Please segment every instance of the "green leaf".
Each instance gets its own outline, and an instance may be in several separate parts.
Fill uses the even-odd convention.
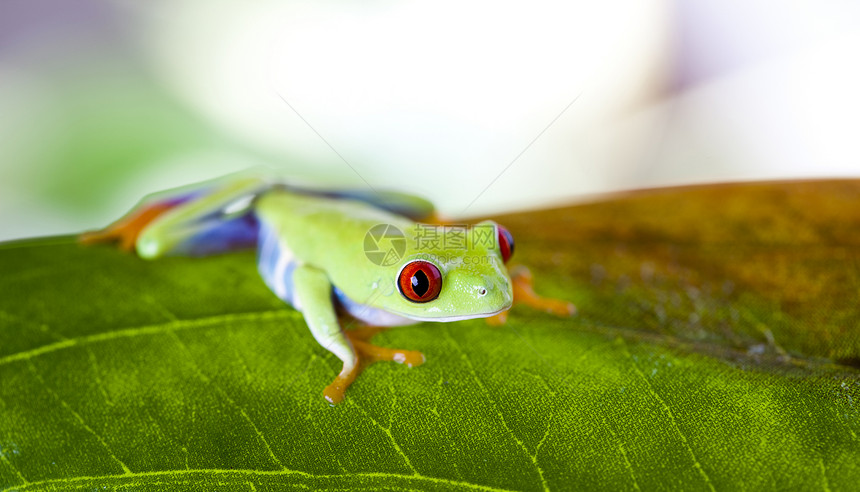
[[[532,267],[539,293],[572,300],[580,307],[577,317],[561,318],[517,307],[504,327],[490,328],[481,320],[439,324],[427,323],[387,331],[374,339],[379,345],[422,350],[429,361],[413,370],[394,364],[374,364],[352,385],[343,404],[330,408],[321,391],[339,369],[339,362],[312,339],[300,314],[280,302],[258,279],[252,254],[146,262],[107,247],[80,247],[70,237],[0,244],[0,487],[4,490],[146,489],[151,490],[272,490],[281,487],[472,490],[514,489],[852,490],[860,480],[860,374],[859,279],[860,231],[860,181],[737,185],[676,189],[630,195],[602,203],[499,217],[517,238],[517,260]]]

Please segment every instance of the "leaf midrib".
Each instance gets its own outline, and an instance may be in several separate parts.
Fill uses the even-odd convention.
[[[156,483],[165,484],[156,480],[160,478],[179,478],[170,482],[177,484],[187,481],[186,477],[209,476],[235,484],[247,483],[250,477],[273,477],[286,476],[297,477],[309,482],[366,479],[381,479],[402,481],[404,485],[415,482],[433,484],[448,487],[458,487],[462,489],[498,492],[505,492],[510,490],[472,483],[422,475],[405,475],[379,472],[317,475],[302,471],[284,468],[280,470],[224,469],[203,469],[133,472],[120,475],[85,476],[46,480],[15,485],[5,488],[2,492],[34,490],[46,486],[55,485],[73,486],[77,488],[86,487],[92,484],[104,485],[108,481],[115,481],[116,486],[130,484],[136,479],[142,478],[149,479]]]
[[[284,320],[301,316],[295,311],[286,307],[282,309],[278,309],[243,313],[234,313],[215,315],[204,318],[172,320],[159,324],[153,324],[116,330],[84,336],[64,339],[60,341],[0,357],[0,366],[68,348],[86,345],[117,339],[166,333],[187,329],[214,326],[221,323],[240,322],[248,322],[266,320]]]
[[[152,324],[116,330],[78,337],[68,338],[52,343],[0,357],[0,366],[31,359],[42,355],[66,349],[118,339],[161,334],[196,328],[212,327],[222,323],[243,323],[267,320],[280,320],[297,319],[301,317],[300,313],[285,306],[284,308],[250,312],[221,314],[193,319],[176,319],[157,324]],[[851,366],[836,363],[829,359],[809,356],[799,357],[793,354],[788,361],[784,355],[758,354],[754,356],[722,344],[709,342],[688,340],[664,333],[621,327],[580,317],[578,328],[605,335],[661,343],[678,348],[685,348],[707,356],[712,356],[722,359],[741,360],[761,368],[777,366],[788,368],[802,366],[807,368],[824,367],[854,373]]]

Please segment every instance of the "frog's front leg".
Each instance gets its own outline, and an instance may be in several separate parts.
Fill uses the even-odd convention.
[[[339,403],[343,398],[343,393],[354,380],[358,373],[358,357],[352,344],[345,336],[339,324],[332,298],[332,286],[324,271],[310,266],[304,265],[296,267],[292,276],[293,286],[293,305],[303,313],[306,322],[316,340],[322,347],[331,352],[341,360],[343,364],[341,371],[335,379],[324,391],[325,398],[332,404]]]
[[[332,286],[325,272],[307,265],[296,266],[292,276],[292,298],[287,300],[303,313],[305,320],[317,342],[340,359],[343,364],[342,369],[333,382],[324,389],[324,397],[330,404],[337,404],[343,400],[345,391],[368,364],[379,361],[394,361],[411,367],[422,364],[425,357],[419,352],[379,347],[369,343],[369,339],[383,328],[364,327],[344,332],[340,326],[332,297]]]

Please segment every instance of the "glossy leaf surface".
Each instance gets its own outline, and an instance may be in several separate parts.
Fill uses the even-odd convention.
[[[424,351],[428,363],[411,370],[395,364],[376,364],[362,374],[339,406],[329,407],[320,395],[340,364],[313,340],[299,313],[282,304],[258,279],[252,254],[146,262],[107,247],[82,248],[69,237],[0,244],[0,490],[148,489],[153,490],[274,490],[288,483],[313,489],[333,488],[475,490],[516,489],[852,490],[860,480],[860,335],[858,300],[860,284],[860,182],[821,182],[715,186],[640,193],[582,206],[498,217],[518,241],[514,262],[531,266],[539,293],[575,301],[580,313],[568,320],[522,308],[513,310],[507,325],[496,329],[479,320],[440,324],[427,323],[391,330],[376,337],[377,344]]]

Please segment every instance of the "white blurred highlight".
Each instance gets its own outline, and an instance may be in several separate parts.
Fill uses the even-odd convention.
[[[272,152],[298,156],[301,162],[272,163],[283,168],[309,167],[319,169],[319,181],[348,184],[417,192],[435,201],[445,213],[458,214],[481,193],[553,118],[580,93],[581,97],[467,212],[473,214],[528,206],[603,189],[612,170],[592,141],[593,128],[607,125],[619,113],[651,96],[665,68],[668,33],[668,5],[617,0],[609,2],[406,2],[349,7],[343,4],[285,4],[269,2],[230,8],[205,7],[206,23],[197,22],[203,13],[196,1],[165,4],[174,22],[159,24],[169,29],[151,37],[154,57],[167,81],[198,108],[227,131]],[[311,125],[313,130],[281,100],[281,96]],[[361,179],[325,143],[335,148]]]
[[[611,191],[713,181],[860,176],[860,151],[854,137],[860,116],[860,3],[837,0],[720,2],[716,0],[636,2],[631,0],[509,3],[406,0],[374,3],[262,1],[242,4],[176,0],[168,2],[111,2],[94,9],[114,9],[125,36],[134,31],[155,73],[190,112],[202,115],[225,137],[222,148],[189,145],[116,184],[112,201],[90,215],[47,200],[36,192],[67,142],[67,127],[81,115],[69,113],[60,97],[85,92],[57,90],[62,83],[118,83],[95,65],[75,65],[75,44],[56,31],[15,48],[0,46],[0,228],[0,240],[29,236],[71,233],[105,224],[148,193],[208,179],[264,163],[305,185],[388,188],[417,193],[433,200],[447,216],[471,216],[573,202]],[[512,162],[576,95],[582,95],[516,162]],[[106,56],[133,57],[139,53],[120,44]],[[312,125],[312,129],[280,99],[284,97]],[[78,18],[77,30],[89,33],[88,19]],[[71,107],[102,104],[98,97]]]

